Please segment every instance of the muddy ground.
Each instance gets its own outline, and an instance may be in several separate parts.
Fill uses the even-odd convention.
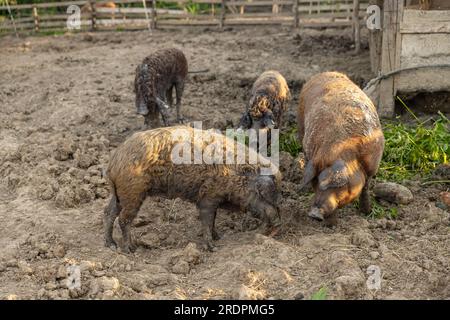
[[[135,114],[132,86],[135,67],[145,56],[156,49],[174,46],[183,50],[188,58],[191,70],[210,69],[207,73],[192,75],[186,85],[182,110],[187,120],[202,120],[205,127],[223,128],[236,124],[245,104],[251,84],[260,73],[268,69],[277,69],[287,78],[294,97],[286,123],[294,121],[294,108],[301,85],[313,74],[328,70],[344,71],[361,86],[372,77],[366,42],[360,55],[351,55],[352,46],[347,31],[304,31],[300,37],[287,28],[247,28],[222,32],[207,30],[140,32],[101,33],[22,38],[2,37],[0,41],[0,298],[15,299],[119,298],[124,299],[210,299],[243,298],[308,299],[322,287],[326,287],[329,299],[450,299],[450,253],[449,212],[435,206],[439,192],[446,189],[443,185],[420,186],[418,181],[407,182],[414,195],[414,202],[398,207],[399,215],[396,220],[368,218],[360,215],[353,205],[339,211],[338,224],[331,228],[306,218],[311,195],[295,193],[298,174],[291,174],[283,184],[282,217],[284,221],[284,232],[276,238],[266,237],[248,227],[249,218],[238,212],[219,210],[217,224],[222,239],[218,241],[216,253],[199,250],[199,223],[194,205],[179,199],[171,200],[154,197],[146,200],[134,225],[134,236],[139,244],[136,253],[128,255],[103,247],[102,212],[109,196],[101,171],[107,163],[110,152],[129,135],[143,129],[143,119]],[[379,266],[382,280],[380,290],[367,288],[368,266]],[[76,271],[67,272],[69,266],[80,266],[80,287],[69,290],[67,281],[76,277]],[[289,167],[293,160],[285,155],[282,166]],[[121,239],[117,227],[115,237]]]

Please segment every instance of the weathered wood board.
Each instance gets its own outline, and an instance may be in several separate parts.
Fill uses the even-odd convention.
[[[400,68],[407,68],[416,66],[435,65],[450,64],[450,11],[444,10],[431,10],[427,11],[419,10],[411,10],[405,9],[400,27],[401,40],[400,63]],[[395,82],[395,87],[397,91],[409,92],[420,91],[450,91],[450,68],[434,68],[407,72],[396,77]]]

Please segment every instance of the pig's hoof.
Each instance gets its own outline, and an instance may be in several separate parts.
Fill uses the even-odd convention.
[[[115,241],[113,240],[106,240],[105,243],[105,247],[110,248],[110,249],[115,251],[116,249],[117,251],[117,245]]]
[[[281,230],[281,226],[277,226],[270,228],[266,230],[265,235],[269,237],[274,237],[279,234],[280,230]]]
[[[204,250],[207,251],[213,252],[217,251],[217,248],[213,245],[212,241],[206,241],[203,246]]]
[[[370,203],[361,203],[360,210],[361,213],[367,215],[371,213],[372,209]]]
[[[318,210],[313,210],[315,209],[311,210],[308,214],[309,217],[315,219],[313,220],[322,221],[324,220],[323,214]]]
[[[134,245],[126,245],[128,246],[123,246],[123,248],[121,248],[121,251],[126,254],[130,254],[136,251],[136,246]]]

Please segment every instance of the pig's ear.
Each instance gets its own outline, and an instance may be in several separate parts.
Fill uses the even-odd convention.
[[[313,180],[316,174],[316,171],[312,161],[310,161],[312,160],[308,161],[304,171],[303,177],[302,181],[300,185],[300,190],[302,189],[309,183]]]
[[[241,118],[239,124],[239,128],[243,129],[247,129],[251,128],[252,124],[252,120],[249,113],[247,112],[245,112],[243,116]]]
[[[347,184],[349,179],[348,171],[347,171],[345,163],[343,160],[339,159],[334,162],[332,166],[322,171],[319,176],[319,188],[322,190],[326,190],[330,188],[338,188],[343,186]]]

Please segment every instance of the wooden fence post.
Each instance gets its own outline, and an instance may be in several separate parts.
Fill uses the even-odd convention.
[[[145,16],[148,24],[148,28],[150,32],[152,28],[151,21],[149,18],[147,10],[146,0],[142,0],[143,5],[145,12]],[[153,9],[152,10],[153,12]]]
[[[35,31],[38,32],[39,30],[39,18],[38,14],[37,7],[33,6],[33,15],[34,19]]]
[[[219,21],[219,27],[221,30],[224,26],[225,22],[225,18],[226,4],[225,5],[226,0],[221,0],[221,13]]]
[[[381,63],[382,41],[382,35],[383,33],[381,29],[375,29],[373,30],[369,30],[369,43],[371,62],[371,68],[374,74],[378,75],[380,71],[381,67]],[[383,8],[383,0],[369,0],[369,5],[377,5],[381,9]]]
[[[88,0],[89,6],[90,4],[91,12],[91,30],[95,30],[94,31],[97,29],[96,22],[96,13],[95,4],[95,0]]]
[[[299,26],[299,7],[298,9],[299,4],[299,0],[294,0],[293,6],[294,14],[294,28],[298,28]]]
[[[401,13],[403,10],[403,1],[391,0],[385,0],[383,10],[384,19],[383,20],[382,54],[381,59],[381,73],[384,74],[388,73],[396,69],[399,62],[399,57],[397,57],[397,37],[400,36],[399,31],[399,26],[401,17]],[[381,117],[393,118],[395,112],[395,101],[394,97],[396,93],[395,86],[395,77],[396,76],[381,80],[380,85],[379,98],[378,112]]]
[[[156,29],[157,27],[157,17],[156,0],[152,0],[152,4],[151,21],[151,29]]]
[[[360,0],[353,0],[353,20],[354,32],[355,50],[355,54],[358,54],[360,51],[360,47],[361,43],[360,38],[360,25],[359,16]]]

